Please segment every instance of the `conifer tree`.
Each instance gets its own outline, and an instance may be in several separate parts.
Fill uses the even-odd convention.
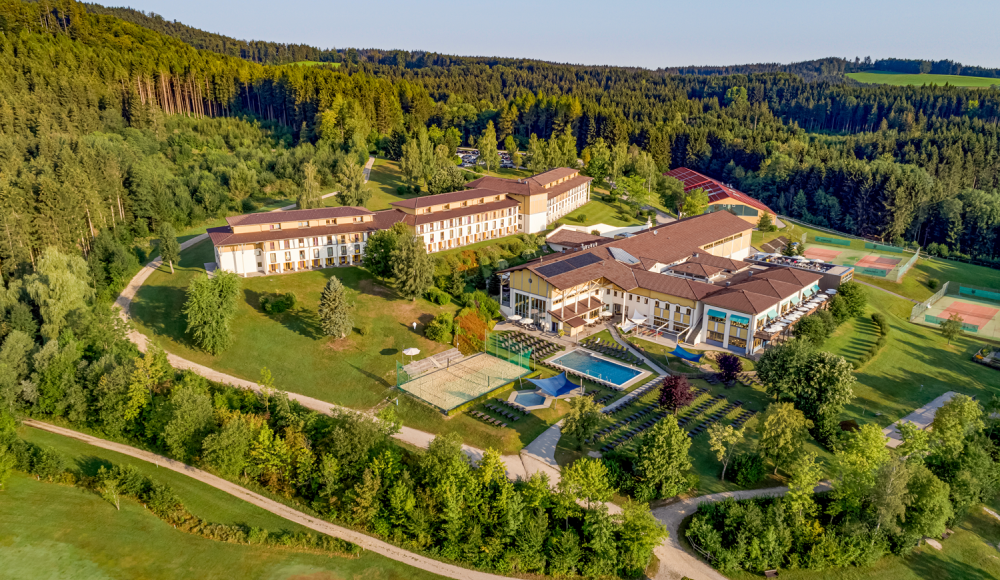
[[[353,320],[350,314],[351,305],[348,303],[344,286],[336,276],[331,276],[324,288],[321,296],[318,313],[322,329],[325,335],[343,338],[353,329]]]
[[[169,222],[163,222],[160,226],[158,233],[160,240],[161,261],[169,263],[172,275],[174,272],[174,263],[180,261],[180,248],[174,228]]]

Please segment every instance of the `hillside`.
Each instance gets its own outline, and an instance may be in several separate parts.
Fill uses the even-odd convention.
[[[861,83],[874,84],[883,84],[897,86],[947,85],[959,87],[975,87],[979,88],[1000,85],[1000,79],[989,77],[965,76],[941,74],[912,74],[883,71],[868,71],[864,72],[846,73],[847,77]]]

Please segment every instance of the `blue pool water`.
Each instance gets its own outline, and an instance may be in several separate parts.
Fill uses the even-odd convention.
[[[621,386],[640,375],[642,371],[630,368],[607,360],[592,356],[581,350],[575,350],[550,362],[552,362],[577,371],[586,375]]]
[[[543,404],[545,400],[545,396],[535,393],[524,393],[515,395],[515,402],[524,406],[534,406]]]

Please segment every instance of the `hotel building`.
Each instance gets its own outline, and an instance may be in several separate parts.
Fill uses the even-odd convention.
[[[709,203],[706,212],[727,211],[756,226],[759,221],[761,213],[768,213],[771,217],[772,223],[777,224],[777,215],[768,206],[744,193],[734,189],[718,181],[681,166],[664,174],[682,181],[685,193],[695,189],[702,189],[708,195]]]
[[[589,202],[592,178],[580,175],[579,169],[563,168],[556,168],[525,179],[508,179],[486,176],[467,183],[467,187],[489,190],[506,194],[509,198],[518,201],[517,219],[519,231],[525,233],[537,233],[545,230],[558,219]]]
[[[508,275],[501,293],[503,312],[531,319],[548,331],[563,330],[572,337],[589,324],[606,317],[627,327],[641,326],[675,336],[676,340],[690,344],[705,343],[745,355],[757,352],[774,337],[760,331],[772,320],[788,312],[802,300],[818,292],[821,274],[782,267],[769,268],[744,262],[750,253],[751,226],[748,222],[728,212],[715,212],[682,220],[647,230],[628,238],[611,240],[588,248],[536,260],[504,271]]]

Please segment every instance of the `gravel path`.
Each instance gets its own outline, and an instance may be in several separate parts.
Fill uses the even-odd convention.
[[[348,541],[366,549],[410,566],[446,577],[462,580],[500,580],[506,577],[481,572],[442,562],[411,552],[356,531],[329,523],[301,512],[204,471],[177,461],[150,452],[35,420],[24,420],[25,425],[78,440],[94,446],[124,454],[188,476],[266,510],[285,519],[299,524],[321,533]]]
[[[687,499],[653,510],[653,515],[668,528],[669,538],[653,551],[660,561],[659,571],[653,580],[678,580],[685,577],[695,580],[727,580],[724,576],[697,556],[685,550],[680,543],[679,528],[683,520],[696,512],[699,504],[706,502],[718,502],[730,497],[737,499],[784,495],[788,490],[787,486],[752,490],[743,490],[706,495]],[[823,483],[816,487],[816,492],[830,490],[830,485]]]
[[[167,352],[168,362],[176,369],[191,371],[212,381],[260,392],[262,387],[257,383],[226,374]],[[137,273],[120,294],[115,303],[123,320],[128,320],[130,306],[138,290],[150,275],[162,265],[161,257],[157,256]],[[304,407],[323,414],[330,414],[335,410],[339,412],[356,412],[356,411],[314,398],[286,391],[287,396]],[[403,426],[399,434],[393,435],[396,439],[424,449],[428,448],[435,435]],[[520,478],[526,479],[529,474],[519,455],[501,456],[506,466],[507,476],[514,481]],[[129,340],[136,344],[140,351],[146,352],[149,345],[149,338],[133,329],[128,335]],[[484,450],[463,444],[463,450],[473,462],[478,462],[484,454]],[[182,251],[207,239],[209,234],[201,234],[179,244]],[[375,158],[371,156],[366,166],[366,183]],[[293,204],[272,211],[285,211],[296,208]],[[338,194],[333,192],[323,196],[328,197]]]

